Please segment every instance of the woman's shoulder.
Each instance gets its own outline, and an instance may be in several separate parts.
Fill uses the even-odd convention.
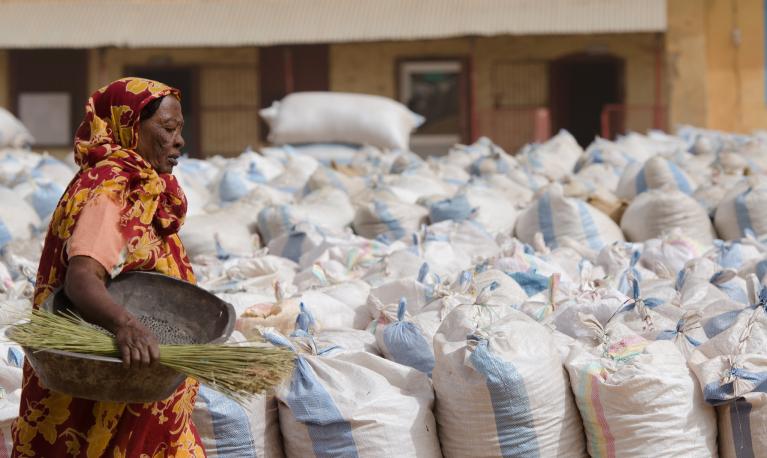
[[[115,202],[122,202],[128,188],[129,178],[123,174],[112,170],[108,167],[95,167],[90,169],[80,172],[70,185],[65,194],[66,200],[72,200],[75,204],[79,203],[84,204],[94,200],[98,197],[106,197]]]

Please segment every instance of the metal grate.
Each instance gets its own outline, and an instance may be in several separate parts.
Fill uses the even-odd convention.
[[[548,106],[548,66],[546,61],[498,61],[493,65],[492,82],[494,101],[495,107],[512,108],[539,106]]]
[[[204,65],[200,72],[200,103],[202,131],[202,151],[205,156],[218,154],[230,156],[239,154],[248,146],[258,147],[259,141],[259,128],[258,67],[254,65]]]
[[[482,125],[489,126],[491,139],[509,153],[514,153],[527,143],[546,140],[550,135],[550,120],[548,106],[549,83],[548,78],[548,62],[540,60],[526,60],[518,61],[506,60],[494,62],[492,69],[492,89],[494,108],[490,111],[483,114],[486,118]]]

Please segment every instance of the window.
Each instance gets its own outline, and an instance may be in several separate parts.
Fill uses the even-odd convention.
[[[10,77],[11,109],[30,131],[36,140],[36,147],[41,148],[72,147],[74,134],[84,115],[84,107],[89,93],[87,86],[87,54],[85,50],[63,49],[43,49],[41,50],[11,50],[9,54],[10,58]]]
[[[411,138],[411,150],[423,154],[444,154],[453,144],[468,141],[470,137],[468,117],[469,93],[465,59],[425,59],[423,60],[403,60],[398,62],[398,99],[411,110],[425,118],[424,123],[419,127]]]

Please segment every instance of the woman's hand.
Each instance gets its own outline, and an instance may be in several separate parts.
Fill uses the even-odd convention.
[[[106,329],[114,334],[125,367],[147,367],[159,359],[159,345],[156,337],[121,305],[116,303],[109,294],[105,286],[107,272],[99,262],[87,256],[74,256],[69,261],[65,281],[65,293],[85,319]]]
[[[117,326],[114,331],[115,339],[122,357],[123,363],[126,368],[135,367],[148,367],[160,359],[158,339],[142,324],[131,315],[128,320],[123,324]]]

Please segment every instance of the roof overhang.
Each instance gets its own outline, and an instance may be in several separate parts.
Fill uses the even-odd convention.
[[[102,1],[88,0],[0,0],[0,48],[87,48],[107,46],[144,47],[259,46],[263,45],[430,39],[463,36],[660,32],[666,30],[666,0],[154,0]]]

